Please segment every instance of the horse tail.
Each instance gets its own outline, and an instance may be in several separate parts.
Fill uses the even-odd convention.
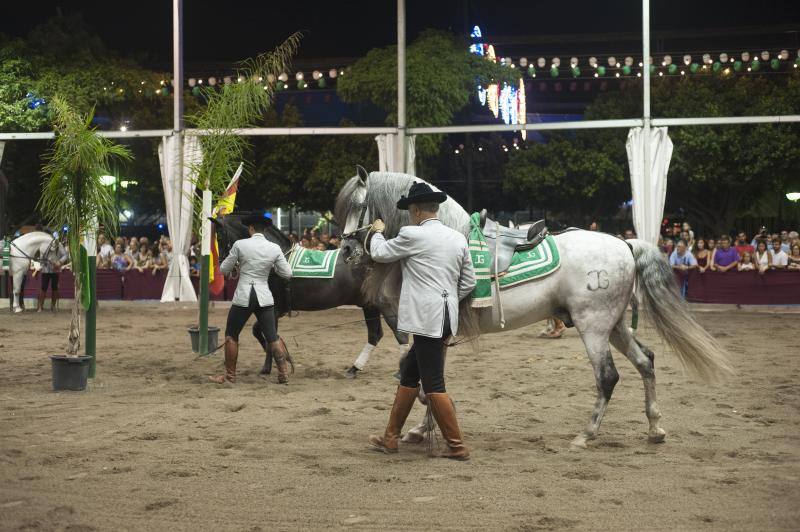
[[[681,297],[671,268],[656,246],[641,240],[634,239],[626,241],[631,247],[634,256],[639,292],[645,308],[659,334],[673,350],[682,364],[690,373],[700,377],[706,381],[716,381],[734,372],[722,347],[690,314],[688,306]]]

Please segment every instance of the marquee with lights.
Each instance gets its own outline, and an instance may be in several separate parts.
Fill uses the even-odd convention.
[[[478,85],[477,92],[480,103],[490,109],[495,118],[501,118],[505,124],[526,124],[526,105],[524,80],[520,78],[518,86],[514,86],[504,82],[501,87],[498,83],[491,83],[485,87]],[[480,27],[475,25],[470,35],[473,42],[469,47],[470,52],[493,62],[498,62],[493,45],[482,42],[482,33]],[[526,139],[526,131],[522,129],[521,134],[522,138]]]

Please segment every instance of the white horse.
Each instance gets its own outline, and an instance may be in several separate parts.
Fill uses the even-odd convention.
[[[14,313],[20,313],[24,311],[20,304],[23,278],[30,267],[31,262],[38,263],[49,261],[56,261],[64,252],[64,248],[61,242],[51,234],[39,231],[34,231],[12,240],[10,247],[10,257],[9,270],[13,280],[13,301],[12,306]]]
[[[577,230],[554,235],[561,258],[561,267],[547,276],[501,290],[506,327],[501,327],[498,295],[492,286],[494,302],[492,308],[476,310],[480,333],[495,333],[526,326],[553,316],[576,328],[582,339],[595,374],[597,397],[593,412],[586,427],[571,443],[578,447],[586,447],[587,441],[595,438],[607,406],[619,377],[612,358],[609,343],[626,356],[639,372],[643,380],[649,442],[663,442],[666,434],[660,425],[661,414],[656,401],[654,354],[633,336],[632,332],[624,322],[626,308],[632,300],[634,283],[638,281],[638,292],[651,314],[654,327],[689,371],[707,380],[713,380],[732,370],[720,346],[690,315],[677,290],[671,268],[655,246],[640,240],[624,241],[608,234]],[[410,224],[407,211],[396,210],[396,202],[419,178],[405,174],[374,172],[353,177],[344,185],[337,198],[336,217],[345,223],[344,233],[364,240],[371,220],[381,218],[386,222],[386,238],[395,237],[401,226]],[[397,286],[387,286],[388,274],[399,265],[376,265],[365,283],[365,294],[374,301],[386,296],[387,287],[395,294],[400,292]],[[470,229],[469,215],[451,197],[440,206],[439,217],[442,222],[467,236]]]

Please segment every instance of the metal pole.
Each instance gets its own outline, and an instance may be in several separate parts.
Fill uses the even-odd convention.
[[[651,130],[650,82],[650,31],[649,8],[649,0],[642,0],[642,19],[643,79],[643,153],[644,175],[644,188],[645,205],[649,205],[652,199],[651,172],[652,167],[650,150]]]
[[[398,0],[397,5],[397,40],[398,80],[397,124],[396,167],[393,171],[406,172],[406,128],[407,124],[406,119],[406,23],[405,0]]]
[[[210,237],[211,225],[209,218],[211,214],[212,196],[211,190],[203,190],[202,224],[201,265],[199,284],[200,291],[199,312],[199,354],[202,355],[208,354],[208,317],[209,295],[209,279],[210,247],[211,241]]]
[[[85,355],[92,357],[89,366],[89,378],[94,378],[96,371],[96,328],[97,306],[96,281],[96,252],[97,246],[96,242],[98,227],[96,218],[90,225],[85,232],[82,244],[86,249],[88,261],[88,286],[82,288],[85,290],[90,290],[90,306],[86,311],[85,334]]]
[[[183,131],[184,125],[183,116],[184,112],[183,93],[183,0],[173,0],[173,99],[174,103],[173,118],[173,131],[178,132]]]

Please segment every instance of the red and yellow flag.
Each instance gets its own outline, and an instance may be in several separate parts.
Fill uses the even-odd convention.
[[[219,295],[224,290],[224,278],[220,271],[219,252],[219,248],[216,236],[216,225],[211,223],[211,266],[209,269],[209,290],[212,295]],[[218,202],[212,213],[213,218],[222,217],[233,212],[238,188],[238,182],[243,169],[243,163],[241,163],[230,182],[223,197]]]

